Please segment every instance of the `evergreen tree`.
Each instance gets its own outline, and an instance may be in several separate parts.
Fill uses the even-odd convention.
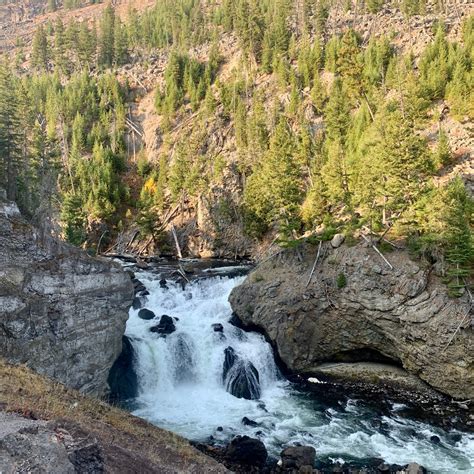
[[[248,222],[249,232],[258,233],[273,223],[277,223],[283,238],[291,238],[291,231],[297,228],[299,224],[298,209],[302,199],[302,189],[301,174],[299,169],[294,163],[295,145],[294,140],[284,119],[281,119],[277,126],[271,139],[269,149],[249,179],[244,194],[244,202],[249,215]]]
[[[48,71],[49,59],[49,49],[47,36],[45,31],[42,25],[40,25],[35,32],[33,39],[32,45],[32,49],[31,58],[32,66],[40,70]]]
[[[115,43],[114,39],[115,29],[115,13],[113,7],[109,4],[104,11],[100,26],[99,53],[99,65],[106,67],[111,67],[114,62],[114,47]]]
[[[0,65],[0,154],[1,172],[0,174],[1,184],[6,190],[8,199],[15,200],[18,198],[18,189],[21,184],[22,178],[22,164],[21,160],[22,156],[21,145],[21,131],[19,113],[17,106],[18,100],[15,79],[11,71],[5,63]]]

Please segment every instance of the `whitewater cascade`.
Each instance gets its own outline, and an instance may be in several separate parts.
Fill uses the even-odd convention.
[[[125,334],[131,339],[136,355],[135,366],[138,378],[139,394],[132,404],[134,414],[195,441],[207,441],[211,435],[214,442],[228,442],[234,435],[245,434],[262,439],[271,454],[277,456],[284,446],[296,443],[315,446],[318,459],[349,461],[380,458],[390,463],[404,464],[416,461],[436,473],[474,473],[474,436],[457,432],[447,433],[430,425],[410,420],[397,415],[398,406],[394,404],[391,416],[378,415],[361,401],[351,400],[343,405],[331,406],[297,390],[281,376],[275,363],[271,347],[260,334],[243,331],[229,323],[231,312],[228,297],[233,287],[241,282],[242,278],[215,277],[197,280],[183,289],[180,284],[169,282],[165,288],[156,273],[143,271],[136,274],[149,293],[144,307],[154,312],[157,318],[145,320],[138,317],[139,309],[131,309]],[[155,331],[163,314],[174,318],[165,322],[175,330],[164,336]],[[256,423],[242,423],[244,416]],[[432,443],[433,435],[440,439],[439,443]]]

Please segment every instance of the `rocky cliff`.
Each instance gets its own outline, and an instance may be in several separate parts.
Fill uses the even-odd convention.
[[[107,260],[92,258],[85,253],[48,236],[44,236],[22,218],[15,204],[0,199],[0,355],[14,363],[24,363],[35,370],[59,380],[68,386],[89,394],[100,395],[106,391],[108,371],[120,352],[126,319],[133,295],[133,288],[129,277],[116,265]]]
[[[445,287],[428,266],[411,260],[405,251],[394,251],[386,255],[393,270],[371,248],[362,243],[352,247],[344,246],[334,249],[329,242],[321,245],[321,254],[310,282],[310,276],[317,252],[316,248],[308,245],[296,251],[287,251],[257,267],[242,285],[234,289],[230,297],[232,308],[245,325],[260,327],[272,342],[284,364],[292,371],[307,374],[315,373],[323,362],[385,361],[400,365],[438,390],[455,398],[474,399],[474,337],[472,308],[467,295],[457,299],[450,299]]]

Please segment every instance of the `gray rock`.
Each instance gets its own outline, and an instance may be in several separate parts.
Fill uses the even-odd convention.
[[[129,277],[119,265],[105,259],[92,258],[84,252],[65,243],[45,235],[30,225],[17,213],[12,211],[12,203],[0,201],[0,354],[10,362],[26,364],[38,372],[52,377],[69,386],[90,394],[99,395],[106,393],[108,372],[121,350],[123,334],[133,296],[133,287]]]
[[[285,469],[299,469],[305,466],[313,467],[316,457],[316,451],[314,447],[306,446],[292,446],[285,449],[281,452],[282,468]]]
[[[344,245],[334,250],[326,243],[309,287],[307,283],[318,249],[308,245],[301,248],[303,262],[298,261],[290,250],[284,253],[279,261],[271,260],[261,265],[238,287],[231,292],[230,301],[233,310],[244,325],[260,327],[276,348],[281,359],[289,369],[302,374],[311,374],[321,362],[340,360],[350,361],[367,348],[399,364],[439,391],[464,400],[474,398],[474,334],[468,319],[460,327],[461,322],[470,309],[467,295],[454,299],[449,297],[445,285],[431,272],[430,268],[412,260],[407,252],[396,250],[386,256],[395,269],[390,269],[376,253],[362,244],[350,247]],[[334,283],[342,271],[347,277],[347,286],[341,292]],[[459,326],[456,337],[447,345]]]
[[[344,243],[345,239],[345,238],[344,234],[335,234],[331,241],[331,246],[334,248],[338,248]]]

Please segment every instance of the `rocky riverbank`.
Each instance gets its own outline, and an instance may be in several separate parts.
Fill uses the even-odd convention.
[[[104,472],[123,473],[222,473],[230,471],[212,459],[202,454],[181,437],[156,427],[141,419],[98,400],[81,394],[47,378],[39,375],[26,368],[10,365],[0,358],[0,472],[47,472],[52,474],[79,473],[100,473]]]
[[[361,243],[352,247],[345,245],[334,247],[328,241],[322,245],[314,273],[310,278],[318,249],[307,244],[296,251],[287,251],[255,268],[242,285],[234,289],[230,297],[231,306],[244,326],[262,331],[274,347],[281,361],[291,373],[307,377],[325,375],[333,380],[345,380],[359,385],[363,380],[361,366],[352,365],[337,373],[328,373],[327,363],[379,363],[405,370],[407,376],[399,376],[391,385],[399,386],[410,379],[418,382],[416,387],[405,387],[405,393],[420,393],[428,399],[439,398],[439,404],[450,403],[451,397],[461,401],[452,406],[459,408],[467,425],[474,426],[471,401],[474,397],[474,332],[469,314],[470,306],[467,295],[456,299],[449,298],[445,287],[430,267],[410,259],[407,252],[397,250],[385,255],[393,266],[392,270],[371,248]],[[382,379],[390,384],[383,372],[364,375],[379,386]]]
[[[0,355],[12,363],[25,364],[38,372],[49,376],[85,393],[102,396],[107,390],[107,379],[109,371],[122,349],[122,337],[133,296],[133,287],[130,279],[117,264],[105,259],[92,258],[84,252],[40,232],[26,221],[20,214],[16,204],[0,199]]]

